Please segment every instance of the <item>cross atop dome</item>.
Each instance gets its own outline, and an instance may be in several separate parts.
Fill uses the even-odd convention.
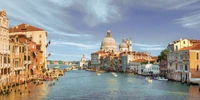
[[[109,29],[107,32],[107,36],[105,37],[112,37],[111,32]]]

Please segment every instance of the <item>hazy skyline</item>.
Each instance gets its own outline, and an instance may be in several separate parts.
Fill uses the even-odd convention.
[[[106,35],[107,30],[110,29],[113,37],[116,41],[118,46],[121,42],[123,38],[132,38],[133,42],[133,51],[145,51],[149,52],[154,56],[160,55],[160,51],[166,48],[168,43],[181,38],[187,38],[200,39],[200,1],[198,0],[128,0],[82,0],[22,0],[7,0],[0,3],[0,10],[6,10],[9,21],[9,27],[15,26],[22,23],[26,23],[43,29],[48,32],[48,40],[51,40],[51,45],[48,47],[47,52],[51,52],[51,56],[47,59],[54,60],[80,60],[83,54],[85,54],[87,59],[90,59],[90,54],[100,49],[101,42]]]

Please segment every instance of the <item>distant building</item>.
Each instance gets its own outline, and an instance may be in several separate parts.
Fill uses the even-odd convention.
[[[26,36],[27,38],[31,38],[31,41],[35,42],[38,46],[38,44],[42,46],[40,47],[42,52],[43,52],[42,61],[42,68],[46,68],[46,56],[47,58],[46,51],[47,44],[46,42],[47,32],[45,30],[32,26],[28,24],[21,24],[19,25],[18,25],[9,29],[9,31],[10,35],[21,34],[27,35]]]
[[[84,67],[86,62],[86,58],[85,55],[83,55],[80,61],[79,66],[79,67],[83,68]]]
[[[126,54],[122,54],[121,57],[122,63],[121,61],[122,67],[122,71],[126,72],[124,71],[129,70],[130,70],[130,66],[129,65],[130,61],[132,61],[132,57],[133,59],[132,55]]]
[[[58,65],[60,63],[58,61],[54,61],[52,62],[54,65]]]
[[[110,30],[108,30],[107,33],[106,37],[103,39],[101,45],[100,50],[91,54],[91,67],[98,68],[113,70],[119,69],[124,71],[129,70],[130,70],[129,62],[132,61],[139,59],[145,59],[149,61],[155,61],[151,55],[150,57],[150,53],[144,52],[138,52],[132,51],[132,39],[124,39],[123,37],[121,44],[120,42],[119,48],[117,47],[115,39],[113,38]]]
[[[143,75],[149,75],[154,74],[158,75],[160,73],[159,68],[160,67],[156,64],[145,64],[141,65],[141,70],[139,70],[139,74],[140,73]]]
[[[149,62],[147,60],[143,59],[136,59],[138,60],[131,61],[129,62],[130,70],[132,70],[134,73],[141,74],[141,63],[144,62]]]

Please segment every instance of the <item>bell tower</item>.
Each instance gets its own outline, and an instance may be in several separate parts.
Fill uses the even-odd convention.
[[[128,44],[129,46],[129,51],[132,51],[132,41],[131,37]]]

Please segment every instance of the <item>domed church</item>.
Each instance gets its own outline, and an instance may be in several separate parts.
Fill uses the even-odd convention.
[[[117,52],[118,50],[116,43],[116,42],[112,36],[110,30],[108,30],[107,33],[106,37],[104,39],[101,44],[100,50],[102,51],[109,52]]]
[[[104,38],[101,44],[100,50],[102,51],[109,52],[119,52],[132,51],[132,41],[130,37],[130,40],[126,39],[126,41],[123,37],[121,44],[119,46],[119,51],[115,40],[114,38],[113,38],[110,30],[108,30],[107,33],[106,37]]]

